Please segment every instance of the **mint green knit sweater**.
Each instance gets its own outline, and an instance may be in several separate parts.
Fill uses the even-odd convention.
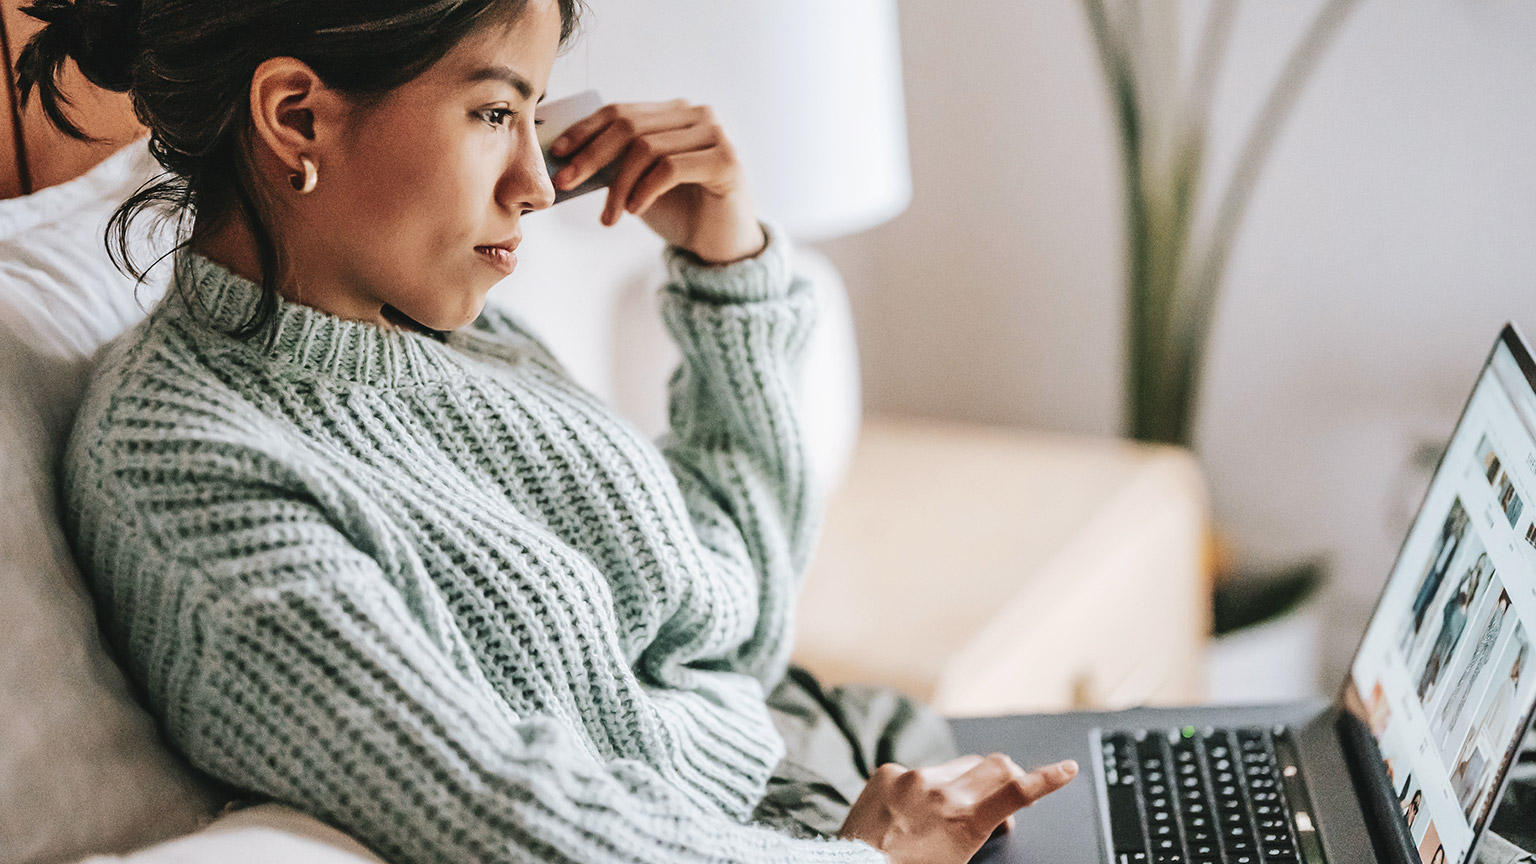
[[[199,768],[226,782],[285,802],[343,828],[393,862],[882,862],[882,854],[861,841],[794,839],[748,820],[785,748],[765,708],[765,694],[784,674],[793,631],[792,607],[821,516],[810,485],[793,380],[815,313],[810,285],[790,272],[785,238],[771,228],[769,247],[755,259],[711,269],[669,249],[663,316],[685,359],[670,385],[671,432],[657,447],[570,378],[543,345],[507,315],[493,310],[443,338],[338,319],[304,305],[281,303],[274,348],[225,335],[255,308],[259,287],[194,253],[182,254],[176,267],[194,302],[176,291],[104,353],[71,436],[65,467],[66,524],[114,645],[174,744]]]

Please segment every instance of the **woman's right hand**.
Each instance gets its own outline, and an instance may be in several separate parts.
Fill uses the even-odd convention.
[[[969,755],[927,768],[908,769],[896,763],[885,763],[876,770],[851,808],[838,836],[865,841],[885,853],[896,864],[965,864],[1000,826],[1012,826],[1012,814],[1069,783],[1079,768],[1072,759],[1026,772],[1004,754],[995,753],[985,757]]]

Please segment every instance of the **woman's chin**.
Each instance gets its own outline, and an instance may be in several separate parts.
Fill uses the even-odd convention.
[[[446,326],[440,329],[449,330],[455,330],[468,325],[478,318],[486,304],[488,289],[477,292],[457,314],[444,316],[448,320],[444,322]]]
[[[419,311],[413,315],[388,304],[383,307],[382,312],[386,320],[398,327],[416,332],[445,332],[455,330],[467,325],[477,318],[484,305],[483,294],[481,299],[471,307],[457,311],[442,309]]]

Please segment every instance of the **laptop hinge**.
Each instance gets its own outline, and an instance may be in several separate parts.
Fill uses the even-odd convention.
[[[1368,726],[1348,710],[1338,710],[1338,724],[1340,738],[1366,822],[1379,859],[1390,864],[1419,864],[1419,859],[1408,828],[1398,808],[1396,792],[1386,771],[1384,759]]]

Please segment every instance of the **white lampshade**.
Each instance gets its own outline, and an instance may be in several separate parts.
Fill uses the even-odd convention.
[[[758,209],[800,239],[818,240],[864,231],[903,211],[911,198],[895,1],[891,0],[588,0],[579,40],[557,63],[550,82],[550,99],[593,87],[608,101],[655,101],[680,97],[714,107],[746,164]]]

